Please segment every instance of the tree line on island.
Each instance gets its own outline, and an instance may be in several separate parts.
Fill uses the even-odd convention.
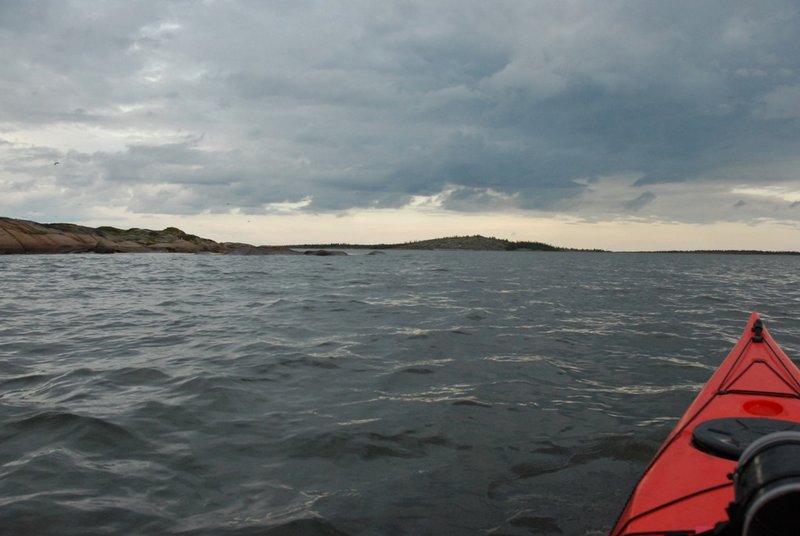
[[[554,246],[546,243],[534,241],[514,241],[479,235],[458,236],[391,244],[384,243],[368,245],[341,243],[293,245],[289,247],[296,248],[333,248],[337,249],[410,250],[466,250],[489,251],[547,251],[551,252],[572,251],[604,251],[599,249],[583,250]]]

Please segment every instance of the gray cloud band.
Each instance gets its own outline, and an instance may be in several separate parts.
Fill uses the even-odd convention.
[[[274,203],[296,203],[300,210],[325,212],[364,207],[400,207],[417,197],[446,193],[439,206],[454,211],[538,210],[566,212],[584,216],[625,211],[691,220],[765,216],[795,218],[796,202],[790,195],[753,199],[729,211],[745,194],[730,194],[736,187],[766,185],[800,189],[795,170],[800,152],[800,58],[795,51],[800,35],[800,16],[794,2],[735,3],[541,2],[296,2],[291,4],[232,2],[190,6],[176,2],[52,2],[0,3],[0,110],[0,155],[4,190],[20,192],[40,184],[38,195],[0,197],[2,212],[17,212],[30,203],[78,213],[85,204],[111,202],[135,212],[195,213],[228,211],[265,212]],[[677,210],[663,190],[677,194],[700,182],[714,183],[720,209]],[[632,176],[620,198],[593,198],[606,177]],[[106,141],[95,146],[75,133],[90,132]]]

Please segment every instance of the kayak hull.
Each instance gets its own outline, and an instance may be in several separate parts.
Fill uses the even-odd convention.
[[[741,338],[698,395],[662,445],[648,466],[610,534],[616,536],[673,534],[692,535],[709,530],[728,517],[726,509],[734,498],[733,482],[730,477],[736,466],[736,460],[701,450],[695,432],[698,426],[713,419],[770,420],[800,424],[800,371],[780,348],[763,325],[757,313],[753,313]]]

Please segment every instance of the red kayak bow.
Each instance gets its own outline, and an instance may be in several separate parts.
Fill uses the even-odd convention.
[[[610,536],[658,535],[687,536],[704,534],[774,534],[741,528],[759,523],[751,520],[770,514],[764,505],[773,499],[771,510],[777,510],[777,500],[800,499],[800,468],[787,469],[791,464],[800,465],[800,371],[773,340],[757,313],[753,313],[740,340],[715,372],[664,442],[645,471],[612,531]],[[748,471],[756,475],[763,489],[752,491],[746,487],[754,480]],[[791,515],[800,518],[799,501],[791,506]],[[789,523],[781,518],[775,525],[785,527]],[[729,532],[720,532],[722,525],[728,525]],[[765,474],[789,471],[773,477]],[[773,484],[767,490],[767,475]],[[798,482],[796,487],[791,479],[796,477]],[[769,462],[776,456],[779,461]]]

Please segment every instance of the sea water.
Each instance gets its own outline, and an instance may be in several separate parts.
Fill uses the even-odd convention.
[[[761,312],[770,331],[791,357],[800,357],[800,258],[787,256],[499,252],[392,251],[372,256],[356,251],[341,257],[276,256],[250,257],[154,254],[0,257],[0,534],[80,535],[95,534],[266,535],[601,535],[611,527],[648,459],[738,338],[752,309]]]

